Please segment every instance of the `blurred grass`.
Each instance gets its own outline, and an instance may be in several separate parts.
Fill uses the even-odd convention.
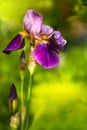
[[[25,2],[20,0],[16,1],[12,0],[7,0],[3,1],[1,0],[0,3],[0,53],[1,51],[0,58],[0,106],[1,110],[0,115],[0,130],[5,130],[3,129],[10,130],[9,126],[10,114],[8,108],[8,100],[10,87],[13,81],[16,86],[19,98],[19,104],[20,102],[20,80],[19,67],[18,69],[19,63],[19,59],[21,51],[13,52],[8,56],[2,53],[2,51],[13,37],[21,30],[23,30],[22,20],[24,14],[28,8],[32,8],[36,10],[42,14],[44,18],[45,23],[48,24],[61,31],[63,35],[67,40],[67,44],[64,51],[60,55],[60,63],[59,67],[51,70],[45,70],[40,66],[38,65],[35,72],[33,85],[32,102],[31,107],[31,111],[34,115],[34,119],[31,126],[31,130],[81,130],[87,130],[87,25],[86,21],[87,17],[87,7],[82,5],[81,0],[70,0],[72,1],[66,0],[67,1],[61,0],[43,0],[45,1],[39,0],[38,2],[35,0],[29,1],[31,0],[26,0]],[[28,72],[26,72],[24,91],[27,89],[28,79]],[[26,98],[26,93],[25,96]],[[28,45],[28,41],[27,42]]]
[[[40,129],[51,130],[53,129],[58,130],[73,130],[86,129],[87,127],[86,123],[87,115],[87,107],[86,102],[87,98],[84,95],[86,94],[85,90],[83,90],[82,86],[79,84],[70,84],[72,83],[64,84],[60,84],[56,82],[55,84],[54,82],[54,87],[50,82],[48,88],[46,84],[44,84],[40,87],[42,88],[37,88],[32,91],[34,91],[34,95],[36,95],[33,100],[33,104],[36,104],[34,110],[35,108],[35,119],[32,126],[32,129],[36,129],[42,130]]]

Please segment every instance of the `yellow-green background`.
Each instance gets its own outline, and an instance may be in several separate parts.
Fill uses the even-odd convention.
[[[57,68],[50,70],[45,70],[40,66],[38,65],[35,71],[33,82],[32,102],[31,106],[31,110],[34,116],[32,124],[30,128],[32,130],[87,130],[87,7],[83,5],[82,0],[0,0],[0,130],[9,130],[10,114],[8,107],[9,96],[10,86],[14,82],[16,87],[19,99],[20,104],[20,84],[19,63],[19,59],[21,51],[17,51],[10,54],[9,56],[2,53],[2,50],[7,46],[10,41],[19,31],[23,31],[23,26],[22,22],[24,14],[27,10],[32,8],[43,15],[44,23],[54,27],[55,30],[59,30],[67,41],[67,46],[66,44],[64,51],[60,55],[60,64]],[[25,96],[26,98],[26,93],[29,76],[28,78],[28,72],[26,72],[25,82],[24,89]],[[26,41],[28,45],[28,43],[30,42]]]

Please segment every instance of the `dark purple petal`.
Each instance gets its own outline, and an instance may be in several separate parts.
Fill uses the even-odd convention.
[[[17,94],[16,89],[14,84],[12,84],[11,87],[9,97],[10,100],[15,100],[17,98]]]
[[[41,29],[41,33],[47,35],[47,36],[51,34],[53,32],[53,28],[49,26],[45,25],[42,25]]]
[[[38,36],[39,33],[41,29],[42,22],[43,20],[42,21],[42,16],[39,14],[35,12],[31,9],[27,11],[24,17],[23,22],[25,30],[32,35],[37,36]]]
[[[62,47],[66,45],[66,41],[63,37],[59,31],[54,31],[53,35],[55,40],[58,44],[59,45]]]
[[[56,52],[50,49],[48,45],[49,44],[41,44],[37,45],[33,52],[34,57],[37,63],[38,63],[44,67],[46,69],[52,68],[56,67],[59,63],[59,58]]]
[[[54,51],[59,52],[57,51],[61,51],[65,48],[63,46],[58,44],[55,40],[50,40],[49,48]]]
[[[8,54],[13,51],[18,50],[24,47],[25,43],[23,37],[23,35],[21,34],[19,34],[14,37],[14,38],[9,44],[3,51],[4,53]]]

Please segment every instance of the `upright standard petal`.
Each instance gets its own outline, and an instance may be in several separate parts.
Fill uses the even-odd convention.
[[[59,63],[59,58],[56,52],[50,49],[48,45],[49,44],[44,44],[40,43],[42,44],[37,45],[35,49],[34,50],[33,54],[36,61],[38,63],[44,67],[46,69],[52,68],[56,67]]]
[[[31,9],[27,11],[24,17],[23,22],[25,30],[32,35],[34,35],[34,38],[36,36],[37,37],[38,36],[41,29],[42,22],[43,20],[42,21],[42,16],[39,14],[35,12]]]
[[[63,37],[59,31],[54,31],[53,34],[53,39],[50,40],[54,43],[50,45],[51,47],[52,49],[52,47],[55,48],[57,49],[55,50],[61,50],[59,51],[63,50],[63,49],[67,42],[66,41]]]
[[[49,26],[43,24],[41,28],[41,33],[47,35],[45,36],[49,36],[53,31],[53,28]]]
[[[24,47],[25,44],[23,35],[21,34],[19,34],[14,37],[14,38],[9,44],[3,51],[4,53],[8,54],[12,52],[13,51],[18,50]]]
[[[63,37],[59,31],[54,31],[54,33],[53,34],[55,39],[58,44],[58,45],[65,46],[66,45],[66,41]]]

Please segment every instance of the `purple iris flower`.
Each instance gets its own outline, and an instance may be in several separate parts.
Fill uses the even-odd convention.
[[[33,56],[37,63],[38,63],[44,67],[46,69],[52,68],[56,67],[59,63],[59,57],[58,52],[60,52],[64,47],[66,43],[66,41],[63,37],[59,31],[54,31],[52,27],[48,26],[43,24],[43,19],[41,15],[35,12],[31,9],[29,10],[25,13],[25,15],[23,21],[24,28],[26,32],[20,33],[16,36],[4,50],[3,52],[7,54],[8,54],[13,51],[18,50],[24,47],[25,43],[24,42],[24,38],[26,37],[31,40],[30,41],[34,47],[33,54]]]

